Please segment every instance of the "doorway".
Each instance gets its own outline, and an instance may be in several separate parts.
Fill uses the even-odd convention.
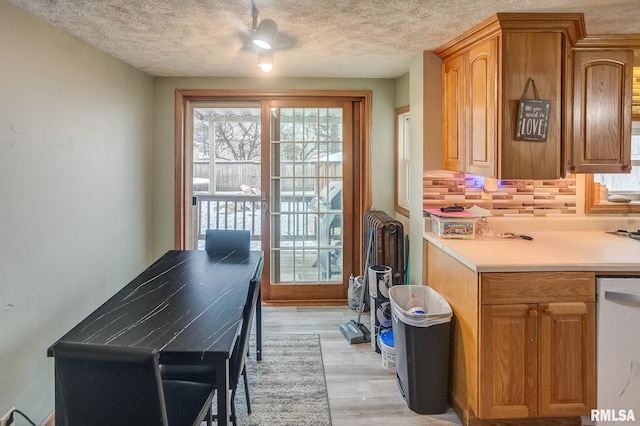
[[[260,184],[261,162],[261,102],[249,101],[194,101],[189,102],[187,112],[189,117],[186,135],[191,149],[190,176],[191,182],[186,184],[191,188],[191,209],[187,209],[186,233],[186,249],[204,250],[205,242],[205,233],[207,229],[234,229],[249,230],[251,235],[251,250],[260,250],[262,246],[261,239],[261,205]]]
[[[252,249],[261,249],[266,254],[262,285],[263,300],[275,303],[338,303],[346,298],[349,275],[360,269],[362,216],[363,206],[369,201],[364,192],[354,190],[367,174],[360,160],[369,155],[364,136],[369,130],[362,127],[365,100],[348,96],[295,96],[233,95],[194,96],[180,90],[177,128],[176,163],[176,248],[203,249],[205,229],[249,229],[252,236]]]

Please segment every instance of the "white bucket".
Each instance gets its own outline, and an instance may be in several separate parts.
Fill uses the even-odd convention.
[[[382,331],[378,337],[378,342],[381,350],[382,360],[382,366],[387,370],[394,373],[396,372],[396,365],[394,344],[393,333],[392,329],[388,329]]]

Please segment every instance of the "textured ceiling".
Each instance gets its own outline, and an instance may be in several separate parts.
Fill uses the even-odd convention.
[[[348,0],[257,0],[261,19],[274,19],[280,27],[272,77],[396,77],[408,72],[410,59],[419,52],[434,49],[496,12],[583,12],[588,34],[615,33],[640,33],[640,0]],[[9,0],[58,27],[62,28],[94,46],[154,76],[257,76],[263,73],[257,69],[257,53],[244,45],[251,26],[250,0]]]

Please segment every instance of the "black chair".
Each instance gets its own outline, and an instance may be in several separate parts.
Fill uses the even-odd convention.
[[[229,361],[229,386],[232,391],[231,396],[231,417],[233,424],[237,425],[237,419],[235,405],[235,395],[241,377],[243,378],[247,405],[247,413],[251,414],[249,389],[245,363],[248,351],[254,312],[255,312],[260,289],[260,279],[250,281],[247,297],[242,314],[243,322]],[[195,365],[170,365],[161,365],[160,369],[163,380],[169,380],[197,382],[216,385],[216,370],[211,367]],[[261,258],[257,271],[257,277],[261,276],[263,262]],[[212,420],[218,417],[214,414]]]
[[[227,230],[207,229],[205,235],[205,250],[209,253],[224,251],[234,251],[240,255],[247,255],[250,250],[250,231],[246,230],[239,230],[231,229]]]
[[[170,381],[161,381],[157,349],[137,348],[78,343],[58,342],[54,348],[56,377],[68,426],[147,425],[180,426],[199,425],[210,411],[215,388],[210,384]]]

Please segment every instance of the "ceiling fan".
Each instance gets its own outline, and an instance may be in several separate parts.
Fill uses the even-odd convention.
[[[282,31],[273,19],[259,19],[259,11],[256,0],[249,0],[251,9],[252,24],[249,31],[244,30],[240,31],[238,35],[242,42],[242,50],[257,51],[264,50],[281,51],[291,49],[297,45],[297,38],[285,31]],[[266,43],[270,46],[269,48]]]

